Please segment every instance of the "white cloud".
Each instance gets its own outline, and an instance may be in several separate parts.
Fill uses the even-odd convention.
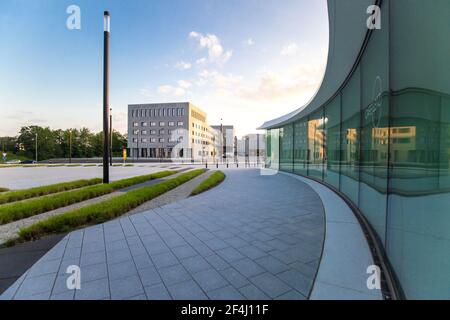
[[[214,63],[219,63],[219,64],[227,62],[231,57],[233,53],[232,50],[225,51],[219,39],[216,35],[212,34],[208,34],[204,35],[197,32],[193,31],[189,33],[189,37],[193,39],[198,40],[200,47],[208,50],[208,57],[199,59],[197,61],[198,64],[202,64],[207,62]]]
[[[208,60],[205,58],[199,58],[201,59],[197,59],[196,62],[198,64],[205,64]]]
[[[177,82],[179,87],[185,89],[187,89],[191,87],[193,85],[188,81],[184,80],[180,80]]]
[[[250,38],[246,40],[246,44],[249,46],[253,46],[255,43],[253,39],[251,38]]]
[[[207,70],[205,69],[199,73],[199,77],[197,85],[203,85],[207,84],[220,90],[227,89],[233,89],[238,88],[242,81],[242,76],[237,76],[230,73],[226,74],[221,73],[215,70]]]
[[[301,65],[286,71],[277,73],[269,72],[265,73],[261,78],[259,83],[256,87],[250,88],[244,88],[239,92],[239,96],[243,99],[261,101],[271,101],[307,94],[313,94],[320,84],[324,71],[323,67],[313,67]]]
[[[170,95],[181,96],[185,94],[186,94],[186,90],[184,88],[171,86],[172,85],[162,85],[158,87],[158,93],[165,95]]]
[[[182,70],[186,70],[191,69],[192,65],[191,63],[183,61],[180,61],[176,63],[174,67],[177,69]]]
[[[284,46],[283,47],[281,51],[281,55],[285,56],[292,55],[296,54],[299,50],[299,46],[295,43],[290,43]]]
[[[173,89],[173,87],[169,85],[162,85],[158,87],[158,92],[163,94],[167,94],[171,92]]]

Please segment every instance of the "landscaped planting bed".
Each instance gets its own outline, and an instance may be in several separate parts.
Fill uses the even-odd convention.
[[[56,209],[111,193],[117,190],[151,180],[165,177],[173,174],[177,171],[172,171],[168,170],[147,175],[129,178],[113,182],[109,184],[100,184],[69,191],[59,193],[25,201],[12,203],[0,206],[0,224],[4,224],[39,214]]]

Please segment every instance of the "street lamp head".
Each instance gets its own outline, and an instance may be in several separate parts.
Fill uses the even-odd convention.
[[[104,31],[106,32],[110,32],[110,18],[109,11],[104,11]]]

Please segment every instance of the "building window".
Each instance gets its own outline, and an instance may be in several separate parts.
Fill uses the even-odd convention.
[[[142,131],[142,135],[147,135],[147,131],[143,130],[145,131]]]
[[[159,134],[162,135],[164,134],[164,129],[160,129],[162,130],[159,130]]]
[[[179,126],[183,126],[185,124],[181,121],[178,121],[177,125]]]
[[[138,139],[137,138],[133,138],[133,142],[136,143],[137,143]]]
[[[162,126],[160,127],[165,126],[165,122],[161,121],[160,123],[159,121],[159,126]]]
[[[156,138],[151,138],[150,141],[151,143],[155,143],[156,142]]]
[[[151,130],[150,133],[151,134],[153,135],[156,134],[156,130]]]
[[[153,127],[156,126],[156,122],[151,122],[150,125],[151,126]]]
[[[175,126],[175,122],[171,121],[169,121],[168,124],[168,126]]]
[[[140,125],[136,122],[134,122],[133,125],[133,127],[137,127]]]
[[[139,130],[134,130],[133,133],[134,134],[136,135],[139,134]]]
[[[164,138],[159,138],[159,142],[163,143],[165,141]]]
[[[141,125],[143,127],[147,127],[148,125],[148,123],[146,122],[142,122]]]
[[[170,129],[168,129],[168,134],[171,135],[172,134],[172,130]]]
[[[148,141],[147,138],[143,138],[142,137],[141,142],[146,143]]]

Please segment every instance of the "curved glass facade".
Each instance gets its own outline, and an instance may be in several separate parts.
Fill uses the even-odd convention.
[[[450,58],[450,1],[444,0],[429,1],[415,0],[382,1],[382,3],[382,29],[373,31],[359,62],[349,80],[331,100],[309,115],[279,127],[267,130],[268,159],[266,166],[318,179],[336,188],[358,206],[380,238],[406,299],[450,299]]]

